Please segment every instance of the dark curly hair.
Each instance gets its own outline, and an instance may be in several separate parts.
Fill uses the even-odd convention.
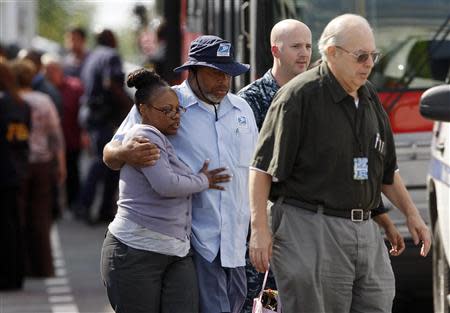
[[[168,83],[164,80],[157,74],[154,72],[144,68],[141,68],[130,73],[127,77],[127,86],[131,88],[131,87],[135,87],[137,89],[134,96],[135,100],[135,105],[139,108],[139,103],[146,103],[150,102],[152,97],[156,90],[162,87],[170,87]]]

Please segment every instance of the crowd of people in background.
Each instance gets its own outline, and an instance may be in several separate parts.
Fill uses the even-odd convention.
[[[124,91],[124,75],[114,33],[106,29],[95,34],[96,46],[92,51],[87,48],[87,33],[82,27],[75,27],[67,30],[65,37],[66,52],[62,55],[47,53],[33,49],[13,50],[2,47],[0,51],[0,144],[2,148],[0,191],[3,200],[4,214],[1,227],[3,238],[8,238],[8,248],[2,254],[2,273],[0,277],[0,290],[21,289],[25,277],[50,277],[54,275],[53,261],[50,240],[50,234],[52,223],[65,213],[90,225],[100,222],[111,222],[114,216],[118,189],[118,174],[108,169],[102,162],[102,149],[112,136],[114,127],[118,126],[132,104],[132,100]],[[99,188],[104,188],[100,213],[93,206],[94,198]],[[91,163],[87,175],[82,175],[80,162],[83,152]]]

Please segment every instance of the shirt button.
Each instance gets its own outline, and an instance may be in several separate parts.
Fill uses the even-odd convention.
[[[188,201],[190,198],[188,195],[187,197]]]
[[[187,230],[187,226],[185,226],[184,229]]]
[[[189,216],[189,212],[186,212],[186,216]]]

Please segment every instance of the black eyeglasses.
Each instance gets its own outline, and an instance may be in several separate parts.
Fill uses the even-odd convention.
[[[152,108],[163,113],[168,117],[173,119],[174,118],[175,118],[177,114],[181,114],[186,112],[186,108],[180,106],[176,109],[175,110],[167,109],[163,109],[156,107],[152,105],[150,105]]]
[[[356,59],[356,62],[361,64],[366,62],[368,59],[370,54],[374,64],[376,64],[379,60],[381,56],[381,53],[378,51],[370,52],[351,52],[340,46],[336,46],[336,48],[343,50],[343,51],[352,56]]]

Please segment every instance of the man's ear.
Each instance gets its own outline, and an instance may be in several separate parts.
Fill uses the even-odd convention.
[[[279,47],[275,45],[272,45],[271,48],[271,52],[274,57],[279,58],[279,57],[281,53]]]
[[[327,58],[332,57],[333,59],[336,55],[336,50],[337,52],[336,46],[328,46],[326,50],[326,54]]]

